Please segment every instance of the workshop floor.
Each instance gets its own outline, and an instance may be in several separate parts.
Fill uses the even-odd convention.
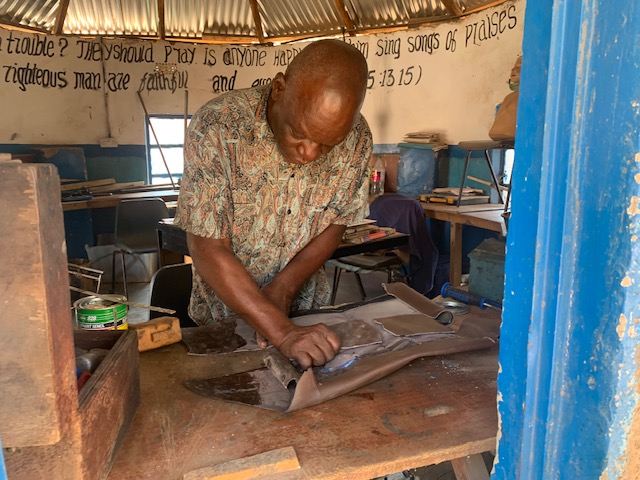
[[[447,461],[440,464],[427,466],[391,474],[374,480],[456,480],[451,464]],[[336,299],[336,304],[348,303],[361,301],[359,290],[353,273],[346,272],[342,274]],[[382,284],[388,280],[385,272],[374,272],[369,274],[360,276],[368,299],[385,294]],[[147,305],[150,298],[150,283],[133,283],[128,285],[130,301]],[[133,324],[147,321],[149,317],[149,311],[142,308],[132,307],[129,311],[128,321]],[[494,457],[489,453],[485,453],[484,458],[489,470]],[[333,267],[328,266],[326,272],[331,285],[334,273]],[[122,292],[122,285],[116,285],[116,292]]]

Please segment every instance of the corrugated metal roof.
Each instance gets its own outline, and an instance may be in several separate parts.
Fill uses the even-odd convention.
[[[53,33],[80,35],[130,36],[232,43],[281,41],[305,37],[314,37],[400,28],[449,19],[511,0],[205,0],[0,0],[0,24]],[[58,17],[62,22],[61,26],[56,24]]]

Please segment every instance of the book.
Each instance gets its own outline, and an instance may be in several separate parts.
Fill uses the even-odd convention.
[[[342,240],[346,243],[350,243],[359,244],[378,239],[394,234],[397,231],[393,228],[387,227],[376,227],[376,230],[365,232],[360,232],[359,234],[345,237],[344,235]]]
[[[420,200],[424,202],[439,203],[450,205],[458,205],[458,195],[448,195],[426,194],[421,196]],[[489,203],[491,197],[484,195],[473,195],[467,196],[463,195],[460,199],[460,205],[471,205]]]

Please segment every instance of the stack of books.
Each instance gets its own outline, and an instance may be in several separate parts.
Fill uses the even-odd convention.
[[[411,132],[406,134],[403,141],[407,143],[439,144],[440,142],[440,134],[431,132],[426,132]]]
[[[395,228],[385,227],[380,227],[376,225],[375,220],[365,220],[355,224],[349,225],[344,232],[342,242],[347,243],[358,244],[377,239],[383,238],[396,233]]]
[[[424,202],[441,203],[452,205],[457,205],[460,189],[459,187],[446,187],[442,188],[434,188],[430,194],[424,194],[420,196],[420,200]],[[462,195],[460,198],[460,205],[472,205],[476,204],[489,203],[490,197],[481,189],[480,189],[466,187],[462,189]]]

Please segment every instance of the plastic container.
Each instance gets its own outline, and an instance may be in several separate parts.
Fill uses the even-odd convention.
[[[378,154],[371,172],[370,185],[370,189],[369,193],[376,196],[384,194],[384,187],[386,170],[385,167],[385,163],[383,157]]]

